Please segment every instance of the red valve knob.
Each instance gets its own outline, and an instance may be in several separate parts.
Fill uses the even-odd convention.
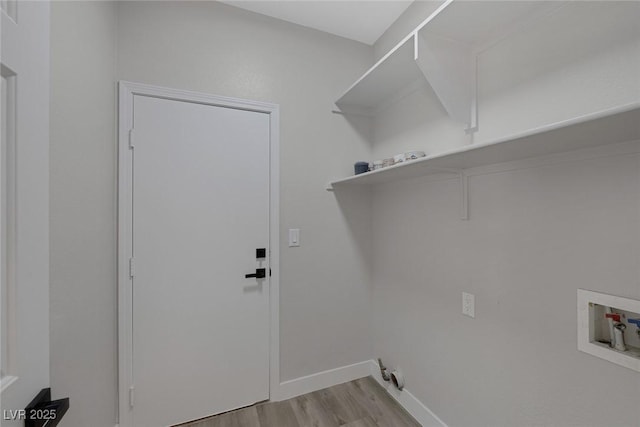
[[[606,313],[605,316],[607,318],[613,319],[615,322],[619,322],[621,321],[621,317],[620,314],[614,313]]]

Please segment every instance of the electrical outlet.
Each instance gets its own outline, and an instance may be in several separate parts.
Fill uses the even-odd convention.
[[[462,292],[462,314],[475,319],[475,297],[473,294]]]

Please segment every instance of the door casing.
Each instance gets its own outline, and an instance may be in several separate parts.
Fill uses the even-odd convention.
[[[17,411],[25,408],[41,389],[50,387],[50,345],[49,314],[50,310],[49,231],[49,183],[50,63],[50,2],[12,1],[2,5],[0,13],[0,74],[8,80],[6,104],[0,108],[7,108],[7,130],[5,147],[8,151],[6,169],[1,171],[6,180],[9,203],[7,207],[7,270],[9,277],[5,288],[7,363],[7,373],[0,381],[0,410]],[[14,415],[2,413],[0,424],[6,427],[24,425],[24,421]]]
[[[260,112],[269,114],[270,132],[270,188],[269,207],[270,215],[269,234],[270,264],[272,271],[270,279],[269,312],[269,395],[272,400],[277,399],[280,384],[279,361],[279,158],[279,106],[276,104],[240,99],[124,81],[119,81],[118,139],[118,275],[118,407],[119,411],[118,422],[120,427],[132,427],[131,396],[129,388],[133,386],[132,329],[132,282],[129,263],[132,256],[132,215],[133,209],[132,186],[132,170],[135,153],[135,140],[131,139],[134,106],[132,101],[136,95]]]

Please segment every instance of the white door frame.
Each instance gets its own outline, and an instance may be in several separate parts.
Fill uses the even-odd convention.
[[[144,96],[267,113],[270,118],[270,200],[269,239],[271,276],[270,281],[269,311],[270,315],[269,362],[269,396],[276,399],[280,384],[279,361],[279,106],[275,104],[233,98],[130,82],[119,81],[118,141],[118,317],[118,389],[119,427],[132,427],[131,399],[130,388],[134,385],[132,368],[133,364],[132,353],[132,281],[129,261],[132,257],[132,215],[133,204],[131,188],[133,160],[135,143],[132,130],[133,116],[133,101],[135,95]]]
[[[0,171],[6,180],[9,202],[3,215],[7,217],[7,236],[1,236],[7,246],[6,272],[10,275],[5,284],[6,333],[5,342],[8,353],[5,377],[0,379],[0,411],[7,410],[7,418],[3,412],[0,421],[3,426],[23,426],[24,422],[8,412],[24,409],[41,390],[50,386],[50,261],[49,240],[50,126],[50,2],[12,1],[1,5],[0,10],[1,67],[0,74],[7,80],[5,104],[1,108],[6,108],[6,135],[0,137],[8,150],[6,169]]]

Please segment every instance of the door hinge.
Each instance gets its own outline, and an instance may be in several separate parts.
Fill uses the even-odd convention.
[[[135,267],[134,258],[130,258],[129,261],[129,275],[131,279],[134,278],[135,274]]]
[[[134,386],[130,386],[129,389],[129,403],[131,408],[135,407],[134,406],[134,390],[135,390]]]
[[[134,130],[130,128],[128,137],[129,139],[129,149],[133,150],[134,148]]]

